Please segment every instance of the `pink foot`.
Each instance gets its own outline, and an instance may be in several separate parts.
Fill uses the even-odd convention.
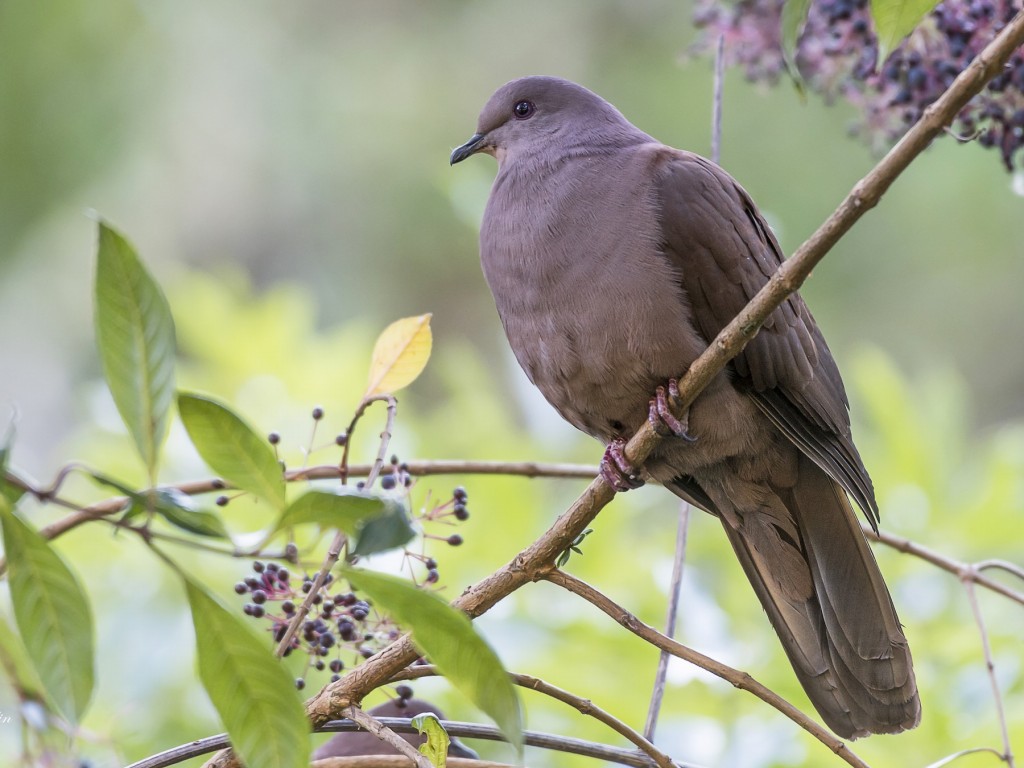
[[[655,397],[651,399],[648,419],[652,427],[659,435],[679,437],[688,442],[693,442],[697,439],[690,435],[688,429],[689,409],[680,420],[672,412],[669,400],[676,401],[679,396],[678,383],[676,379],[669,379],[667,390],[665,386],[658,386],[655,393]]]
[[[613,440],[607,447],[600,464],[600,473],[604,480],[617,492],[623,492],[641,487],[645,482],[640,478],[638,469],[633,466],[625,456],[623,450],[627,440],[621,436]]]

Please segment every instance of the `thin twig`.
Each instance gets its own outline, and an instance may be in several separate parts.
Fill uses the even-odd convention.
[[[508,673],[510,680],[516,685],[541,693],[571,706],[582,714],[592,717],[633,743],[641,751],[649,756],[653,763],[661,768],[676,768],[676,763],[666,754],[657,749],[650,740],[589,700],[529,675],[514,673]],[[394,676],[391,681],[409,680],[438,675],[438,671],[435,665],[416,665],[407,668]]]
[[[562,463],[443,460],[419,460],[406,463],[409,474],[416,476],[451,475],[508,475],[532,478],[544,477],[589,480],[596,476],[598,469],[592,465]],[[54,539],[90,521],[122,512],[130,500],[125,496],[113,497],[84,507],[55,495],[67,473],[81,467],[70,464],[60,470],[58,478],[50,488],[39,489],[10,472],[4,472],[3,481],[33,496],[43,503],[52,504],[74,510],[72,514],[40,529],[38,533],[47,539]],[[343,478],[343,473],[338,465],[324,465],[308,468],[293,469],[285,472],[286,482],[334,479]],[[195,496],[227,490],[233,488],[221,479],[213,478],[164,486],[160,489],[172,489],[189,496]],[[350,477],[367,477],[373,469],[373,464],[350,465],[345,476]],[[6,569],[6,559],[0,556],[0,576]],[[235,556],[244,557],[253,556],[251,552],[239,550]]]
[[[1024,581],[1024,568],[1010,562],[999,559],[988,559],[974,563],[974,568],[978,571],[993,569],[1002,570]]]
[[[652,742],[619,720],[595,705],[588,699],[584,699],[532,676],[517,674],[512,677],[516,684],[539,692],[574,707],[581,713],[595,718],[630,741],[651,758],[655,764],[661,768],[676,768],[673,760],[666,754],[657,749]]]
[[[963,583],[979,634],[981,641],[987,672],[991,686],[1004,749],[1002,758],[1007,764],[1008,768],[1015,768],[1015,762],[1009,735],[1003,700],[995,670],[988,633],[977,596],[974,582],[970,579],[964,579]]]
[[[870,540],[880,542],[902,553],[910,554],[954,575],[962,581],[968,580],[986,588],[1024,606],[1024,594],[986,576],[982,575],[977,567],[948,557],[915,542],[883,531],[875,532],[866,524],[862,524],[862,530]],[[1012,573],[1016,567],[1012,565],[1008,570]]]
[[[672,640],[675,636],[677,618],[686,553],[690,505],[682,500],[680,507],[672,574],[669,595],[665,635]],[[648,714],[643,735],[649,740],[653,741],[664,692],[670,655],[668,651],[661,649]]]
[[[349,464],[348,460],[353,434],[358,423],[368,408],[375,402],[387,402],[389,413],[393,414],[397,407],[397,402],[392,395],[383,394],[365,398],[361,401],[346,430],[342,457],[338,467],[342,484],[346,484],[349,473]],[[386,445],[390,440],[390,434],[393,424],[389,423],[386,428],[387,438],[382,433],[381,438],[385,444],[383,453],[379,452],[377,460],[370,468],[368,474],[372,474],[375,478],[383,462],[383,457],[387,449]],[[373,484],[371,479],[368,484]]]
[[[584,599],[602,611],[622,626],[647,642],[728,682],[735,687],[749,692],[777,710],[809,733],[850,765],[859,768],[867,768],[867,764],[851,751],[845,743],[792,704],[756,680],[748,673],[733,668],[666,637],[594,588],[565,572],[552,567],[542,573],[545,579]]]
[[[724,83],[724,35],[719,35],[717,43],[714,66],[714,86],[711,134],[711,161],[720,165],[722,124],[722,114]]]
[[[538,478],[593,479],[598,471],[595,465],[561,463],[445,460],[415,460],[406,463],[410,474],[416,476],[455,475],[505,475]],[[972,566],[941,554],[911,540],[882,531],[876,533],[864,524],[862,528],[869,539],[924,560],[962,579],[970,578],[978,585],[1024,605],[1024,593],[1012,589],[982,574],[983,570],[999,568],[1024,579],[1024,568],[999,560],[984,560]],[[114,497],[83,507],[53,495],[46,500],[78,511],[40,529],[39,533],[46,539],[53,539],[85,523],[121,512],[129,500],[125,497]],[[338,479],[341,475],[338,465],[322,465],[302,470],[289,470],[285,475],[287,481]],[[230,489],[224,481],[214,478],[160,487],[175,490],[191,496]],[[367,477],[373,467],[371,463],[348,467],[348,477]],[[14,475],[5,475],[5,480],[33,495],[38,493]],[[236,549],[230,555],[241,558],[256,556],[253,551]],[[0,576],[6,569],[6,559],[0,556]]]
[[[349,706],[343,714],[362,728],[393,747],[400,753],[411,759],[418,768],[434,768],[429,759],[415,748],[412,744],[401,737],[396,732],[376,718],[355,706]]]
[[[1002,760],[1004,757],[1001,753],[994,749],[989,747],[976,747],[962,750],[947,756],[934,763],[929,764],[926,768],[942,768],[953,763],[960,758],[971,754],[990,753]]]

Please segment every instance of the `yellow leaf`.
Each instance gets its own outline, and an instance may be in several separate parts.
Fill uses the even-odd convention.
[[[430,355],[432,344],[430,324],[431,313],[407,318],[396,321],[387,327],[378,338],[373,352],[366,397],[387,393],[393,393],[414,381],[423,370]]]

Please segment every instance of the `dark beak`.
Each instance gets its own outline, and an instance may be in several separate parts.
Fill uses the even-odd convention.
[[[458,147],[451,153],[450,160],[450,164],[453,165],[467,158],[482,149],[486,144],[486,134],[478,133],[472,136],[466,143]]]

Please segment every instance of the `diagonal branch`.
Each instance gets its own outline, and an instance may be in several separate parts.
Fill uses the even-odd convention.
[[[847,745],[789,702],[756,680],[748,673],[735,669],[667,637],[645,623],[594,588],[561,570],[550,568],[544,573],[545,579],[582,598],[602,611],[626,629],[656,647],[690,663],[728,682],[737,688],[751,693],[786,716],[817,739],[851,766],[858,768],[868,768],[866,763],[851,751]]]

